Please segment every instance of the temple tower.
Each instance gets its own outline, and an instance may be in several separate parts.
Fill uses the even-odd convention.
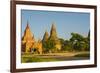
[[[35,42],[34,36],[33,36],[31,31],[29,27],[29,26],[28,22],[25,30],[24,33],[24,34],[22,38],[22,52],[30,52],[31,51],[31,47]]]

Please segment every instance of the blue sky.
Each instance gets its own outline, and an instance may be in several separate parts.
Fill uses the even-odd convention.
[[[50,33],[51,27],[53,22],[55,23],[57,34],[59,38],[68,39],[71,37],[71,32],[79,33],[80,34],[84,36],[87,36],[88,33],[90,28],[90,15],[89,13],[71,12],[64,12],[48,11],[32,10],[21,10],[21,15],[22,31],[22,36],[26,27],[28,21],[31,30],[35,38],[36,39],[40,39],[38,38],[42,39],[44,34],[47,29],[48,33]]]

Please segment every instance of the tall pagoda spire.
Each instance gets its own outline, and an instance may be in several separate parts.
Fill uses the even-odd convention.
[[[28,29],[29,28],[29,24],[27,20],[27,24],[26,28]]]
[[[34,36],[31,31],[29,26],[29,22],[27,20],[27,24],[24,32],[24,36],[27,36],[27,38],[33,37],[34,39]]]
[[[42,43],[43,42],[44,42],[48,40],[49,36],[48,32],[47,31],[46,29],[44,36],[43,37]]]
[[[55,28],[55,23],[53,21],[51,29],[50,34],[49,40],[52,40],[55,45],[55,48],[59,50],[61,49],[61,44],[59,38],[57,37],[56,26]]]
[[[50,33],[50,39],[52,40],[56,40],[57,38],[57,34],[55,24],[53,21]]]
[[[24,48],[25,50],[25,52],[29,52],[32,45],[33,43],[34,45],[35,40],[33,35],[30,29],[29,24],[27,21],[26,30],[25,28],[24,34],[22,38],[22,45],[24,45],[25,46],[26,44],[26,48]]]
[[[55,22],[53,22],[52,25],[51,30],[56,30],[55,26]]]

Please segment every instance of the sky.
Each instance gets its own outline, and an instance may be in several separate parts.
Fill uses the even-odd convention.
[[[60,38],[62,38],[66,40],[67,39],[71,38],[71,33],[73,32],[78,33],[86,37],[88,34],[90,27],[90,13],[74,12],[64,12],[58,11],[60,12],[56,11],[51,11],[35,10],[21,10],[21,22],[22,26],[21,24],[22,28],[21,26],[22,32],[22,37],[25,30],[27,23],[28,22],[30,28],[33,35],[34,35],[35,39],[42,39],[45,32],[45,31],[49,31],[48,32],[50,35],[50,31],[51,29],[52,23],[55,23],[56,30],[57,32],[57,36]]]

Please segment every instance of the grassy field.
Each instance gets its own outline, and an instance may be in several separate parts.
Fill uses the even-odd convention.
[[[67,52],[59,53],[55,53],[41,54],[43,55],[37,54],[22,54],[21,61],[23,63],[36,62],[45,62],[58,61],[65,61],[69,60],[67,61],[72,60],[85,60],[90,58],[90,53],[86,51],[82,52]]]

